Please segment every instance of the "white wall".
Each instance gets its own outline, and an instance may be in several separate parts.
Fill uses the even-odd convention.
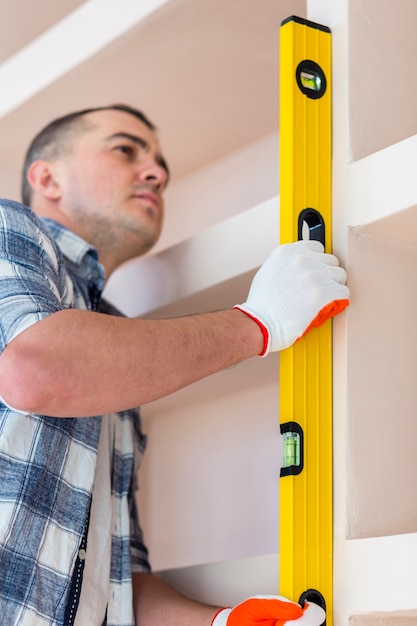
[[[243,389],[239,384],[239,366],[229,373],[231,378],[228,390],[222,381],[218,394],[215,378],[209,390],[204,382],[192,403],[187,400],[187,392],[179,392],[170,402],[156,402],[143,408],[144,426],[150,437],[149,445],[141,472],[141,518],[150,551],[151,561],[156,571],[226,560],[276,553],[278,544],[278,483],[281,455],[281,440],[277,418],[277,359],[274,372],[267,365],[264,385],[257,383],[255,389],[246,383]]]
[[[333,35],[334,98],[333,125],[334,166],[333,179],[334,196],[333,213],[334,250],[345,266],[349,267],[347,255],[347,230],[349,226],[366,223],[415,204],[417,193],[414,181],[414,165],[417,161],[417,139],[412,137],[353,163],[350,138],[348,0],[309,0],[308,17],[331,27]],[[355,540],[346,540],[346,497],[347,471],[346,467],[347,403],[346,374],[347,326],[348,314],[334,321],[334,427],[335,489],[334,586],[335,626],[347,624],[350,614],[366,611],[406,609],[416,607],[417,569],[415,558],[417,535],[404,535],[387,538]],[[200,437],[212,442],[217,423],[210,418],[217,403],[213,399],[203,408],[204,422],[195,421],[195,407],[189,407],[182,411],[173,409],[172,429],[177,422],[182,432],[198,441]],[[201,194],[201,183],[205,186],[215,172],[219,175],[219,181],[227,182],[227,166],[223,171],[220,163],[179,183],[173,194],[186,208],[188,192],[190,199]],[[184,543],[180,550],[185,556],[184,567],[177,570],[179,583],[198,590],[202,579],[207,593],[215,590],[215,577],[195,563],[194,556],[183,552]],[[168,446],[172,426],[165,430],[167,416],[156,405],[145,417],[146,426],[157,434],[158,446]],[[210,481],[207,467],[199,467],[189,494],[201,503],[197,483],[201,479],[212,505],[217,512],[222,503],[208,487]],[[170,568],[177,557],[175,542],[172,536],[169,549],[163,542],[156,560],[157,568],[169,568],[166,574],[171,581],[175,575]],[[273,151],[273,137],[266,139],[256,164],[257,174],[253,176],[254,184],[269,172],[267,179],[269,186],[275,173],[270,169],[259,171]],[[192,537],[198,558],[215,561],[222,553],[208,541],[208,550]],[[225,547],[232,560],[246,556],[233,541]],[[166,493],[161,468],[152,479],[159,484],[156,493]],[[205,210],[202,219],[209,227],[211,194],[204,198]],[[240,404],[244,394],[231,395],[225,406]],[[272,418],[268,410],[264,416],[263,428],[270,433]],[[233,414],[228,424],[232,430],[238,427],[239,417]],[[252,416],[250,411],[241,415],[243,426],[250,424]],[[199,511],[196,523],[202,531],[206,522]],[[274,531],[271,525],[267,531],[272,550]],[[241,510],[244,500],[242,491],[237,501],[237,511]],[[198,460],[204,453],[195,445],[193,452]],[[233,213],[239,202],[237,198],[237,203],[224,208]],[[150,448],[150,459],[162,451]],[[171,514],[175,514],[173,497],[170,492]],[[269,494],[272,485],[269,478],[264,484]],[[256,550],[269,550],[269,546],[257,544]],[[157,512],[160,503],[153,502],[150,506]],[[174,457],[170,456],[171,469],[177,465]],[[188,478],[191,470],[185,463],[184,471]],[[191,234],[195,227],[192,219],[188,227]],[[243,459],[235,451],[237,463],[241,464]],[[172,223],[173,240],[178,236]],[[248,179],[241,186],[242,191],[247,188]],[[142,498],[151,498],[145,489]],[[271,571],[271,583],[277,575]],[[274,453],[271,447],[271,468]],[[188,582],[191,575],[195,585]],[[150,518],[144,522],[149,528]],[[181,489],[181,497],[187,497]]]
[[[308,0],[308,18],[327,24],[333,31],[333,86],[334,170],[333,187],[334,191],[333,208],[334,248],[341,259],[348,267],[346,236],[348,226],[365,223],[415,204],[417,199],[417,189],[413,172],[417,159],[417,140],[413,137],[359,161],[351,164],[350,128],[348,90],[349,80],[348,18],[349,0]],[[335,527],[334,550],[334,584],[335,626],[346,626],[350,614],[371,611],[417,608],[417,568],[415,556],[417,552],[417,535],[413,534],[375,539],[345,540],[346,512],[346,435],[348,427],[346,413],[346,351],[347,315],[335,321],[334,326],[334,482]],[[390,46],[390,40],[384,36],[379,45]],[[399,11],[398,20],[410,19]],[[376,101],[374,110],[377,116],[378,107]]]

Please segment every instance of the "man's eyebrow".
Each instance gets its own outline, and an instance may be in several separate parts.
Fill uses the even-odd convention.
[[[107,140],[118,139],[124,138],[137,144],[143,148],[145,149],[149,149],[149,145],[147,141],[140,137],[139,136],[124,132],[118,132],[106,137]]]
[[[142,148],[146,150],[149,149],[149,143],[141,137],[139,136],[124,132],[119,132],[111,135],[106,138],[107,140],[118,139],[124,138],[133,142],[137,144]],[[157,154],[155,157],[156,162],[162,167],[164,168],[169,179],[170,173],[166,160],[161,155]]]

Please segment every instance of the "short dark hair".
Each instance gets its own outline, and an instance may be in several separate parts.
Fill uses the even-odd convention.
[[[116,104],[112,105],[85,109],[62,116],[52,121],[39,132],[32,141],[26,153],[22,172],[21,189],[21,195],[22,201],[25,205],[30,206],[32,195],[32,190],[27,178],[27,173],[30,166],[34,161],[43,158],[49,160],[56,159],[68,150],[72,138],[80,132],[88,128],[87,122],[84,118],[87,114],[99,111],[108,110],[113,110],[125,112],[137,118],[153,131],[157,130],[155,125],[140,111],[128,105],[122,104]]]

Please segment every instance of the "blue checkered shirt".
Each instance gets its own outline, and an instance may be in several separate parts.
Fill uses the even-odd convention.
[[[71,581],[90,506],[102,417],[74,418],[56,418],[16,412],[0,401],[0,623],[9,626],[22,625],[64,626]],[[104,273],[95,250],[66,228],[50,220],[39,220],[30,209],[15,202],[0,200],[0,351],[22,331],[57,311],[70,308],[93,309],[97,307],[104,281]],[[107,625],[120,626],[117,605],[118,589],[131,584],[131,571],[150,572],[146,549],[143,543],[134,493],[136,472],[145,446],[145,438],[141,433],[139,411],[135,409],[113,416],[115,428],[112,468],[112,506],[115,517],[111,538],[110,597],[107,612]],[[134,622],[133,613],[129,622],[123,621],[123,626],[132,626]]]

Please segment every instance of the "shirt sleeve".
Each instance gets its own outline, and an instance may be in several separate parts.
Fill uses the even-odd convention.
[[[58,248],[41,222],[30,209],[16,202],[2,201],[0,205],[0,353],[13,338],[36,322],[63,308],[64,296],[67,286],[60,270],[62,259]]]

